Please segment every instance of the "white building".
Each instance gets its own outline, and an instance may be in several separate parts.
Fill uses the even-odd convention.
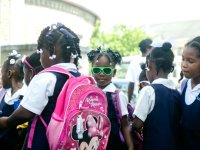
[[[64,24],[71,29],[77,34],[79,35],[80,39],[80,45],[84,55],[84,51],[87,50],[88,45],[96,22],[99,18],[96,14],[85,8],[79,5],[67,0],[0,0],[0,41],[1,49],[2,53],[0,62],[2,62],[5,56],[9,52],[5,51],[15,49],[20,50],[25,53],[29,52],[35,49],[38,37],[42,29],[48,25],[55,23],[60,22]],[[86,70],[88,65],[84,65],[85,68]],[[86,59],[84,56],[82,59]]]

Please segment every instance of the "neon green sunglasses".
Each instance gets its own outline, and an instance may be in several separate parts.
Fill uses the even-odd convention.
[[[109,75],[116,69],[114,69],[110,67],[93,67],[91,70],[93,74],[97,75],[101,73],[102,71],[105,75]]]

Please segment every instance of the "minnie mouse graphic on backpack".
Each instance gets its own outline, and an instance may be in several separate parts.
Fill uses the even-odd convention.
[[[103,136],[103,119],[100,115],[97,120],[97,118],[91,115],[88,115],[86,121],[84,121],[85,125],[84,125],[86,130],[82,133],[82,137],[80,138],[77,132],[77,125],[74,126],[72,132],[72,138],[77,141],[78,140],[79,145],[79,149],[82,150],[97,150],[99,146],[100,141]]]

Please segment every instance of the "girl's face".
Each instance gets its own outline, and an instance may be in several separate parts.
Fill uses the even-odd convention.
[[[49,55],[50,56],[47,49],[45,48],[43,48],[42,51],[43,51],[40,56],[40,60],[41,64],[44,68],[47,68],[53,65],[53,61],[49,59]]]
[[[200,54],[198,50],[194,48],[190,47],[185,47],[182,54],[182,59],[181,68],[183,73],[186,78],[200,79]]]
[[[5,61],[2,67],[1,71],[2,77],[1,76],[2,84],[3,88],[10,88],[11,86],[11,81],[10,77],[11,77],[9,73],[9,68],[8,61]]]
[[[111,83],[112,77],[114,77],[116,72],[116,71],[110,63],[107,57],[105,56],[103,56],[99,58],[97,62],[96,60],[93,64],[93,68],[92,74],[97,83],[98,87],[102,89],[106,87],[107,85]],[[94,70],[95,67],[96,70]],[[108,68],[103,68],[106,67]]]
[[[146,74],[147,78],[150,83],[153,82],[154,78],[155,80],[156,75],[155,72],[156,74],[156,69],[155,65],[151,60],[147,60],[147,65],[148,69],[146,70]]]

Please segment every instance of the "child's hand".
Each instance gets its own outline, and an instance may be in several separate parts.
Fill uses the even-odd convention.
[[[7,118],[9,117],[0,117],[0,127],[1,129],[6,128],[7,128]]]
[[[129,150],[134,150],[134,147],[130,147],[130,148],[127,149]]]

